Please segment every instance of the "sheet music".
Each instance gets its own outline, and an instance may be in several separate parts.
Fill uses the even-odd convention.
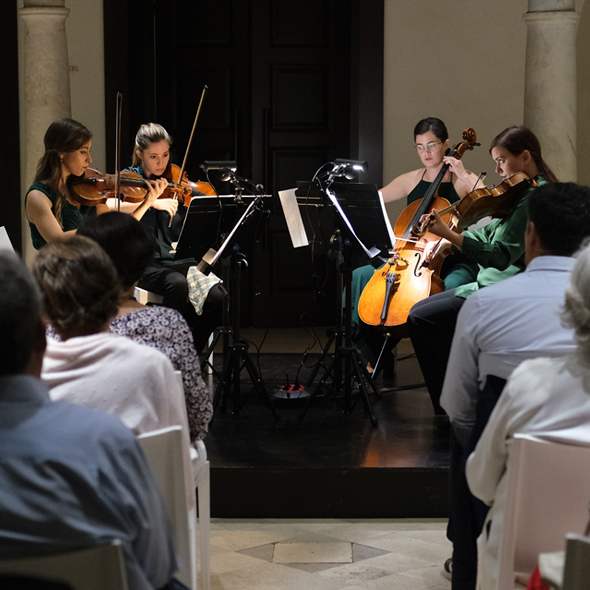
[[[14,249],[6,230],[4,226],[0,226],[0,249],[6,249],[14,252]]]
[[[294,248],[297,248],[309,245],[303,222],[295,193],[297,189],[288,189],[278,193]]]
[[[374,258],[380,254],[379,249],[372,247],[371,249],[367,249],[365,245],[360,239],[356,233],[349,220],[342,208],[335,195],[328,188],[325,191],[333,205],[339,213],[341,218],[345,223],[349,230],[351,234],[356,240],[368,258],[372,260]]]

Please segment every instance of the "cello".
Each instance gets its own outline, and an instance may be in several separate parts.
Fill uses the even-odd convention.
[[[423,198],[416,201],[407,206],[397,219],[394,230],[395,244],[391,256],[383,267],[376,270],[364,289],[359,300],[358,310],[361,320],[368,325],[381,326],[393,335],[403,337],[407,336],[407,320],[410,310],[415,303],[444,290],[444,284],[440,276],[440,268],[448,250],[448,242],[427,231],[421,236],[415,235],[415,228],[419,226],[421,218],[434,209],[438,210],[447,209],[447,213],[441,217],[448,226],[454,222],[449,201],[438,196],[438,189],[450,165],[445,163]],[[476,134],[472,127],[464,130],[462,137],[463,141],[455,145],[446,155],[460,159],[466,150],[472,150],[477,144]]]

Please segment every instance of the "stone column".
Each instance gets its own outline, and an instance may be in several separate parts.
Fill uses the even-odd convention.
[[[58,119],[71,116],[69,65],[65,26],[65,21],[70,11],[65,6],[65,0],[24,0],[24,6],[19,12],[24,24],[23,54],[24,58],[24,114],[25,127],[24,142],[24,167],[23,190],[27,190],[34,176],[38,161],[44,152],[43,137],[50,123]],[[24,251],[28,252],[30,245],[29,230],[25,219],[23,219]]]
[[[527,27],[524,119],[524,124],[535,132],[541,142],[544,158],[560,180],[574,182],[577,178],[577,103],[576,38],[579,16],[575,9],[575,0],[529,0],[528,11],[524,16]]]

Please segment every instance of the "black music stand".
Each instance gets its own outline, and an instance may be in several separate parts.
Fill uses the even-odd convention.
[[[379,393],[368,372],[356,348],[352,343],[351,314],[352,257],[354,253],[372,261],[381,256],[387,256],[387,251],[393,247],[394,237],[381,200],[375,186],[343,183],[328,182],[322,189],[335,212],[337,230],[331,239],[332,247],[330,255],[341,278],[336,297],[339,313],[339,324],[331,331],[331,335],[309,380],[311,384],[324,360],[329,353],[332,343],[335,342],[335,354],[317,386],[312,392],[299,417],[300,421],[304,418],[311,403],[316,396],[324,387],[331,377],[334,390],[343,392],[343,410],[349,415],[357,402],[352,402],[353,375],[358,385],[360,398],[369,414],[372,423],[375,427],[378,422],[369,400],[367,384],[378,398]],[[343,306],[343,292],[347,293],[345,304]],[[369,249],[365,244],[373,244]]]
[[[266,211],[262,204],[263,196],[249,196],[232,197],[224,203],[221,223],[226,223],[231,219],[234,224],[230,232],[222,232],[225,237],[217,250],[211,248],[206,252],[197,266],[199,270],[207,274],[220,259],[224,269],[224,278],[228,283],[231,301],[230,314],[225,309],[224,318],[230,324],[223,327],[224,340],[223,367],[214,395],[213,404],[215,411],[221,400],[221,412],[225,412],[230,398],[233,406],[233,414],[239,415],[242,407],[240,377],[241,371],[245,367],[257,392],[268,404],[276,421],[280,416],[248,351],[248,344],[240,338],[240,286],[242,267],[247,265],[246,257],[241,251],[244,247],[252,242],[256,233],[252,228],[253,221],[260,218]],[[219,337],[220,331],[211,346],[214,347]]]

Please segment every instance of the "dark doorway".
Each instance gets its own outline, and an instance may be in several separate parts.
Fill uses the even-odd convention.
[[[369,170],[361,180],[382,185],[383,0],[351,0],[247,0],[236,2],[229,0],[155,0],[147,7],[145,2],[105,0],[105,24],[115,21],[125,47],[106,44],[106,88],[108,109],[118,89],[126,95],[123,123],[122,153],[131,152],[134,133],[140,124],[151,119],[164,125],[175,139],[175,162],[182,163],[203,87],[209,86],[185,168],[191,180],[205,180],[199,166],[203,160],[236,160],[239,174],[263,185],[270,198],[270,215],[263,225],[256,248],[247,254],[249,266],[242,282],[242,325],[275,327],[299,325],[301,313],[308,312],[308,321],[316,325],[334,324],[338,310],[334,308],[336,281],[333,265],[327,261],[328,241],[333,227],[330,211],[320,211],[322,230],[314,249],[293,250],[276,191],[295,187],[298,180],[309,180],[321,165],[338,157],[369,160]]]

